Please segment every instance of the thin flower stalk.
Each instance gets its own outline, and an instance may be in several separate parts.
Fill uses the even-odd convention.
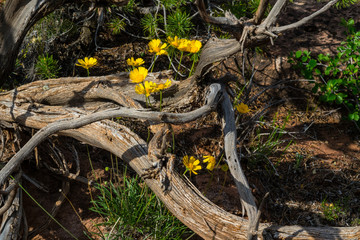
[[[162,111],[162,100],[163,100],[162,96],[163,90],[164,90],[170,87],[171,86],[171,82],[168,78],[167,81],[164,83],[157,84],[155,91],[155,92],[159,92],[160,94],[160,111]]]
[[[136,83],[140,83],[144,81],[148,73],[148,71],[147,69],[143,67],[138,67],[140,68],[135,68],[134,70],[130,71],[129,77],[131,81],[131,82]]]

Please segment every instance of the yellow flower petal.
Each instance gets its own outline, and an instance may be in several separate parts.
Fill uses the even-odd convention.
[[[248,106],[249,105],[247,105],[243,103],[239,103],[241,104],[237,104],[235,107],[239,113],[245,114],[246,113],[250,112],[250,110]]]
[[[140,65],[144,64],[144,60],[141,58],[137,58],[136,60],[132,57],[128,59],[127,60],[127,64],[131,66],[137,67],[138,66],[142,66]]]
[[[144,81],[148,73],[148,71],[147,69],[143,67],[139,67],[131,71],[129,75],[130,80],[134,83],[140,83]]]
[[[161,91],[171,86],[171,82],[168,78],[167,81],[164,83],[157,84],[156,89],[156,91]]]
[[[167,39],[168,43],[172,46],[176,48],[179,46],[180,42],[177,36],[176,36],[173,38],[169,36]]]
[[[179,42],[179,46],[177,48],[181,51],[188,51],[189,47],[189,45],[190,41],[186,39],[180,39]]]
[[[191,53],[195,53],[199,52],[202,46],[202,43],[200,41],[196,40],[192,40],[191,42],[190,40],[189,47],[188,51]]]
[[[92,58],[90,58],[86,57],[83,59],[78,59],[78,63],[76,63],[76,66],[78,66],[82,67],[86,69],[88,69],[96,65],[97,63],[97,59],[95,58],[90,57]]]
[[[212,156],[203,156],[204,160],[203,159],[204,164],[205,162],[209,162],[208,163],[206,168],[211,171],[213,170],[216,164],[216,159]]]

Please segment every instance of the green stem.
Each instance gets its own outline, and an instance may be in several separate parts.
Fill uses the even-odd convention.
[[[87,74],[89,78],[89,69],[87,67],[86,71],[87,69]]]
[[[150,128],[148,128],[148,134],[147,139],[147,143],[149,143],[150,139]]]
[[[157,54],[153,62],[150,72],[152,73],[153,69],[154,69],[155,63],[158,57],[158,56]]]
[[[162,110],[162,90],[160,90],[160,113]]]
[[[18,183],[19,187],[33,200],[31,201],[34,201],[36,205],[42,209],[52,220],[56,223],[65,231],[72,237],[75,239],[79,239],[77,238],[67,229],[51,215],[45,208],[41,206],[41,204],[34,199],[32,195],[30,195],[20,183]],[[15,179],[12,175],[11,178],[15,180]]]
[[[181,63],[183,55],[183,51],[181,51],[181,54],[179,62],[178,71],[179,72],[181,65]],[[175,81],[178,75],[178,72],[175,77]]]
[[[170,70],[172,62],[172,58],[174,54],[174,52],[171,52],[169,57],[170,59],[168,70],[169,68]]]
[[[172,151],[174,155],[175,153],[175,135],[173,130],[172,132]]]
[[[192,73],[194,66],[195,62],[195,58],[194,58],[190,72],[188,77],[190,77]]]

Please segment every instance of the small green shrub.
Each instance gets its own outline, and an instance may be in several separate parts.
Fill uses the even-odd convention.
[[[175,9],[177,10],[169,15],[168,16],[167,21],[167,25],[166,32],[167,30],[167,35],[172,36],[177,36],[180,38],[184,38],[188,36],[190,32],[193,27],[193,24],[190,19],[188,14],[184,11],[179,10],[181,9]]]
[[[343,8],[350,7],[352,5],[357,4],[355,3],[359,2],[359,0],[342,0],[338,1],[335,5],[337,8]]]
[[[112,34],[115,35],[117,35],[121,33],[121,31],[125,30],[126,23],[125,23],[124,19],[121,19],[117,17],[112,19],[111,19],[109,23],[108,22],[108,27],[112,30]]]
[[[156,36],[156,32],[158,27],[158,21],[157,17],[152,15],[153,14],[146,14],[141,20],[140,22],[143,29],[146,34],[147,32],[148,37],[153,38]]]
[[[93,206],[91,210],[100,214],[107,221],[99,224],[108,228],[108,233],[95,233],[103,239],[139,239],[140,236],[152,239],[183,239],[184,235],[188,235],[192,232],[174,216],[170,213],[156,196],[145,184],[139,182],[137,177],[134,178],[126,177],[126,171],[123,178],[123,187],[116,183],[110,182],[102,185],[97,183],[96,187],[100,192],[99,198],[92,200]]]
[[[239,0],[241,1],[230,1],[222,6],[225,9],[223,10],[228,10],[238,18],[245,17],[251,18],[256,11],[259,5],[260,1],[261,0],[255,0],[245,1]],[[268,9],[266,14],[266,16],[269,11]]]
[[[58,61],[54,59],[52,55],[49,56],[48,54],[44,55],[39,55],[38,58],[37,62],[35,66],[35,70],[40,79],[47,79],[54,78],[58,77],[58,74],[61,68],[58,65]]]
[[[337,54],[334,56],[319,54],[316,58],[312,57],[310,52],[306,51],[299,51],[290,54],[289,62],[293,64],[295,68],[299,69],[301,74],[308,79],[314,79],[313,84],[314,82],[313,92],[315,93],[320,90],[320,100],[330,103],[341,104],[348,110],[348,119],[353,120],[359,124],[360,114],[360,77],[359,73],[360,63],[360,32],[355,31],[354,20],[351,19],[347,21],[343,20],[342,22],[347,28],[347,36],[346,41],[342,42],[340,47],[337,48]]]
[[[254,138],[253,138],[251,142],[248,150],[249,154],[247,158],[249,159],[249,165],[253,168],[259,165],[260,161],[261,162],[272,164],[270,161],[269,157],[273,157],[276,152],[284,153],[291,143],[291,141],[287,144],[285,148],[281,149],[280,148],[281,145],[287,141],[282,139],[284,132],[285,127],[288,122],[290,118],[290,113],[284,119],[283,124],[279,126],[277,123],[278,119],[277,115],[274,117],[270,127],[272,130],[267,134],[263,132],[263,128],[268,128],[263,120],[263,116],[259,119],[260,125],[256,130],[256,134]]]
[[[340,207],[339,202],[333,203],[327,203],[326,199],[324,199],[321,204],[321,205],[325,219],[329,221],[334,221],[340,218],[341,217],[345,216],[345,211]]]

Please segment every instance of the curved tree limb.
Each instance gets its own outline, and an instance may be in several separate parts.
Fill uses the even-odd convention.
[[[200,108],[188,113],[177,113],[155,112],[144,110],[139,110],[123,107],[116,109],[110,109],[103,111],[81,116],[74,114],[72,119],[63,119],[52,123],[43,128],[39,131],[20,149],[0,171],[0,185],[2,185],[9,176],[20,164],[31,151],[39,144],[49,136],[60,131],[77,128],[98,121],[111,118],[120,117],[126,117],[150,120],[159,123],[163,122],[168,123],[183,123],[195,120],[215,110],[218,103],[221,97],[220,84],[214,84],[210,86],[210,91],[206,101],[206,104]],[[8,112],[7,115],[11,115]]]
[[[204,6],[203,0],[197,0],[197,4],[199,12],[205,22],[212,24],[225,26],[225,30],[232,29],[228,31],[234,35],[235,39],[210,39],[203,48],[199,63],[194,75],[197,80],[208,73],[214,63],[221,62],[234,54],[246,48],[253,47],[272,41],[276,38],[278,33],[298,27],[304,24],[327,10],[340,0],[332,0],[319,10],[307,17],[295,23],[279,27],[274,26],[282,9],[283,9],[287,0],[278,0],[264,21],[258,25],[255,25],[254,19],[242,21],[238,20],[236,25],[234,20],[220,20],[216,18],[210,19]],[[254,18],[258,16],[256,13]]]
[[[240,160],[238,157],[236,145],[237,138],[236,133],[235,116],[232,104],[228,95],[229,94],[225,94],[221,103],[222,117],[222,124],[224,135],[224,144],[226,159],[231,173],[233,177],[238,190],[241,197],[241,204],[245,207],[249,220],[248,239],[251,240],[255,236],[257,232],[258,220],[257,216],[258,214],[258,210],[256,206],[255,201],[246,178],[240,164]]]
[[[287,25],[279,27],[275,27],[273,28],[273,32],[279,33],[284,31],[299,27],[299,26],[303,25],[312,19],[326,11],[331,7],[339,1],[337,0],[333,0],[329,2],[323,7],[317,11],[306,17],[294,23]]]
[[[161,187],[161,183],[156,179],[146,179],[145,182],[165,204],[171,212],[185,224],[198,234],[205,239],[247,239],[248,236],[249,222],[243,218],[229,213],[223,210],[204,197],[192,184],[177,173],[173,171],[172,178],[172,190],[165,194]],[[111,152],[130,164],[131,167],[140,175],[144,175],[144,169],[151,167],[151,162],[148,158],[147,151],[146,142],[139,137],[124,126],[108,120],[102,120],[79,128],[66,130],[59,132],[59,134],[72,137],[80,141],[106,150]],[[259,224],[258,236],[269,239],[283,239],[290,237],[293,239],[356,239],[360,237],[360,227],[350,228],[335,228],[331,227],[315,228],[306,228],[298,226],[274,226],[271,224]],[[22,103],[14,105],[13,115],[17,121],[24,125],[29,127],[42,128],[55,121],[61,119],[79,115],[79,110],[72,107],[65,107],[51,106],[48,113],[38,111],[32,112],[29,104]],[[6,113],[1,104],[4,100],[0,101],[0,118],[4,118]],[[20,117],[25,114],[28,118]],[[65,108],[66,111],[60,111]]]

